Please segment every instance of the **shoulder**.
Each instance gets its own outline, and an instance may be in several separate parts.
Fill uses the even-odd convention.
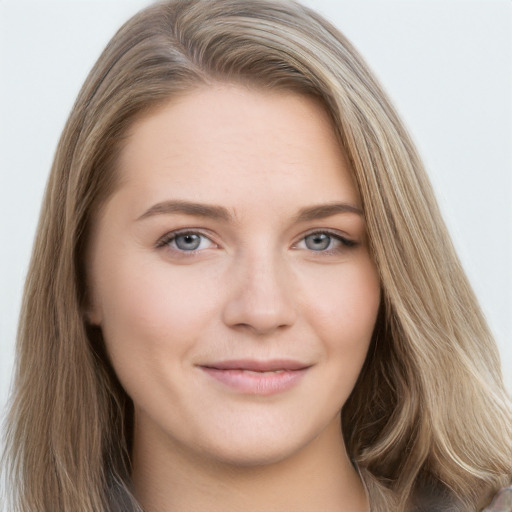
[[[481,512],[512,512],[512,484],[511,486],[501,489],[495,496],[491,504]]]

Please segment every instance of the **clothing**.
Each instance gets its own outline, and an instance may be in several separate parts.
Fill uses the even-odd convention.
[[[497,493],[492,502],[489,506],[485,508],[482,512],[512,512],[512,485],[502,489]]]
[[[420,487],[419,491],[416,495],[416,499],[413,507],[409,512],[469,512],[458,500],[454,500],[447,491],[441,488],[427,487]],[[480,512],[512,512],[512,484],[498,491],[489,505]]]

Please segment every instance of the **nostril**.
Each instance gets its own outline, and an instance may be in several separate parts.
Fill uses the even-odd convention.
[[[264,299],[256,300],[252,297],[246,294],[241,294],[228,301],[224,308],[223,317],[224,323],[232,328],[246,330],[250,330],[257,333],[267,333],[280,329],[284,329],[294,324],[296,317],[296,313],[291,300],[281,298],[277,300]]]
[[[260,241],[247,248],[244,255],[237,261],[237,265],[232,274],[231,285],[224,305],[223,322],[231,328],[248,331],[257,334],[265,334],[284,329],[294,324],[296,318],[295,297],[292,291],[292,286],[285,268],[282,268],[282,261],[277,259],[268,248],[268,243],[264,244]]]

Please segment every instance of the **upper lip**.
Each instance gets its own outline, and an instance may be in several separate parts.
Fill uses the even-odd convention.
[[[281,370],[295,371],[305,369],[311,366],[310,364],[306,364],[295,360],[287,359],[257,360],[240,359],[236,360],[229,360],[199,365],[206,368],[221,370],[244,370],[260,372],[267,372]]]

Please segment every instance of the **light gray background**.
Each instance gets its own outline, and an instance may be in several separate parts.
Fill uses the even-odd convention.
[[[326,15],[349,37],[365,57],[395,102],[422,154],[459,253],[500,347],[507,383],[512,390],[512,17],[512,3],[508,0],[461,1],[457,0],[345,1],[312,0],[304,2]],[[12,367],[16,326],[23,285],[44,187],[58,138],[81,83],[102,49],[120,24],[148,2],[123,0],[83,1],[40,1],[0,0],[0,391],[0,408],[6,403]]]

